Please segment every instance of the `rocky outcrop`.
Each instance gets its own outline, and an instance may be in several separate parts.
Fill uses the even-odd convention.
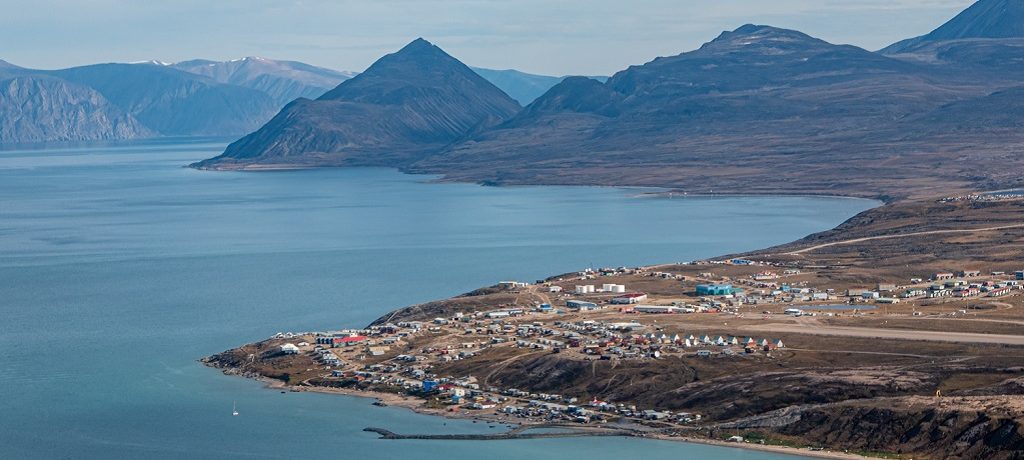
[[[950,398],[946,401],[923,397],[905,397],[808,408],[786,413],[787,423],[772,429],[779,434],[799,437],[813,444],[827,445],[832,448],[866,452],[890,452],[921,458],[958,458],[1015,459],[1024,458],[1024,432],[1021,425],[1024,415],[1021,409],[1021,398],[1006,397],[971,398],[965,397]]]

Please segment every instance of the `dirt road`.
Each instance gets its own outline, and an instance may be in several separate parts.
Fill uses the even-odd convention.
[[[934,341],[964,343],[988,343],[1024,346],[1024,335],[983,334],[977,333],[907,330],[876,328],[866,328],[776,323],[749,325],[743,326],[739,329],[754,331],[793,333],[816,335],[912,340]]]
[[[851,239],[821,244],[809,247],[786,253],[785,254],[792,255],[805,253],[828,247],[839,245],[857,243],[867,241],[928,235],[941,234],[972,233],[1024,227],[1024,224],[1014,224],[1001,226],[971,229],[957,229],[937,230],[899,234],[866,237]]]

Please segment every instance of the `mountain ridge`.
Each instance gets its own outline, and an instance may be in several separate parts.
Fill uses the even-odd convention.
[[[253,56],[227,61],[217,61],[198,59],[169,64],[172,67],[188,72],[209,77],[220,83],[226,83],[254,89],[268,94],[280,107],[300,97],[315,99],[345,80],[353,77],[357,73],[332,70],[296,61],[270,59]]]

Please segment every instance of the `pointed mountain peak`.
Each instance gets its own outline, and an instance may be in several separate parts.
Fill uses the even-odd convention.
[[[406,52],[420,50],[424,50],[437,47],[422,37],[419,37],[412,41],[402,48],[399,52]]]
[[[382,103],[397,100],[403,100],[410,94],[429,88],[449,88],[464,85],[463,89],[471,92],[482,91],[507,96],[460,61],[424,39],[418,38],[396,52],[382,57],[362,73],[351,79],[343,82],[337,87],[321,96],[321,100],[336,99]]]
[[[1024,0],[979,0],[954,18],[926,36],[930,40],[945,40],[965,38],[1017,38],[1024,37]]]
[[[453,60],[456,60],[441,49],[441,48],[422,38],[417,38],[394,53],[385,56],[379,61],[395,57],[407,58],[424,57],[441,57]]]
[[[882,54],[895,54],[913,52],[930,43],[963,39],[999,39],[1024,38],[1024,0],[979,0],[950,20],[928,34],[898,42],[882,50]]]

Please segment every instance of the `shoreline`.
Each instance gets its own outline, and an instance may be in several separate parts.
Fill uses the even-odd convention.
[[[899,458],[898,454],[892,454],[888,452],[903,452],[902,448],[903,444],[897,443],[886,446],[891,448],[877,451],[870,449],[871,444],[855,443],[833,443],[825,441],[823,437],[814,435],[800,436],[781,431],[774,433],[769,428],[767,436],[761,431],[729,433],[743,436],[739,442],[726,441],[723,436],[728,430],[724,431],[717,425],[708,425],[699,427],[691,426],[672,426],[668,424],[653,424],[644,420],[656,420],[652,419],[633,419],[634,415],[630,414],[625,418],[618,418],[612,419],[612,423],[604,424],[609,420],[600,420],[592,425],[587,417],[587,425],[574,426],[570,424],[563,425],[568,429],[579,432],[578,436],[598,435],[592,430],[598,430],[602,428],[619,428],[619,436],[651,438],[664,441],[685,442],[693,444],[702,444],[717,447],[724,447],[766,452],[810,458],[855,459],[876,458],[872,456],[895,455]],[[908,220],[914,230],[921,230],[917,233],[910,232],[908,236],[919,234],[940,234],[944,232],[932,230],[926,231],[919,229],[943,228],[942,223],[949,221],[959,222],[963,218],[960,214],[956,214],[960,208],[952,208],[945,214],[941,214],[933,220],[922,219],[918,223],[916,214],[910,214],[906,217],[902,216],[900,212],[906,212],[906,208],[930,210],[938,206],[930,200],[888,197],[881,199],[877,197],[871,198],[846,194],[842,195],[820,195],[812,193],[783,193],[767,192],[763,193],[755,192],[737,193],[680,195],[672,190],[659,187],[635,187],[620,185],[583,185],[586,187],[617,188],[627,192],[632,191],[631,197],[638,198],[674,198],[678,195],[682,197],[709,198],[783,196],[817,198],[838,198],[846,200],[872,200],[871,207],[854,215],[832,228],[818,233],[822,234],[835,233],[841,231],[850,232],[849,224],[852,220],[860,232],[869,232],[864,234],[871,235],[878,230],[876,225],[880,222],[884,224],[882,230],[886,230],[884,225],[895,225],[890,222],[902,223],[901,218]],[[301,373],[293,374],[290,380],[297,384],[291,384],[268,377],[248,375],[238,372],[234,372],[235,375],[241,375],[263,381],[268,388],[298,392],[304,391],[372,399],[382,405],[401,407],[422,415],[439,416],[448,419],[470,420],[474,423],[480,422],[505,425],[511,430],[515,431],[525,429],[551,427],[555,424],[535,421],[539,414],[530,411],[527,418],[519,417],[503,411],[491,410],[474,410],[469,407],[452,409],[453,406],[441,406],[435,403],[431,395],[420,396],[418,392],[410,395],[390,392],[391,388],[383,388],[384,392],[355,387],[343,388],[332,387],[327,384],[319,386],[310,382],[314,379],[304,379],[309,376]],[[440,436],[432,435],[390,433],[386,428],[365,427],[369,428],[385,437],[384,432],[394,435],[391,439],[403,439],[407,438],[424,439],[447,439],[508,440],[515,439],[516,436],[502,437],[500,432],[493,435],[465,434],[444,435]],[[966,214],[978,222],[993,222],[998,223],[1006,218],[994,218],[988,215],[995,211],[986,211],[987,213]],[[217,365],[204,359],[205,363],[211,367],[217,367],[225,371],[230,369],[239,370],[248,368],[244,366],[234,367],[233,361],[227,361]],[[816,450],[825,445],[842,446],[865,450],[856,450],[864,454],[832,450]],[[368,328],[381,321],[385,318],[423,305],[414,305],[390,311],[366,328]],[[862,236],[856,232],[850,235],[850,241],[866,241],[878,239],[883,239],[882,237]],[[480,186],[519,186],[526,187],[558,185],[556,184],[545,185],[539,184],[478,184]],[[638,271],[649,271],[672,265],[673,264],[654,264],[637,267]],[[780,247],[795,245],[817,234],[817,233],[776,246]],[[705,259],[709,261],[715,261],[730,257],[737,257],[741,254],[734,254]],[[876,217],[866,222],[856,222],[857,218],[862,215]],[[699,282],[701,277],[712,278],[711,274],[693,275],[685,272],[685,276],[694,276]],[[535,296],[538,302],[551,302],[545,294]],[[753,327],[746,327],[757,332],[765,330],[763,324]],[[771,248],[748,251],[742,254],[755,254]],[[892,334],[901,336],[907,333],[897,328]],[[646,286],[651,287],[650,283],[646,280],[638,281],[631,278],[627,281],[647,283]],[[890,273],[882,276],[895,277],[905,276],[902,272],[895,275]],[[539,418],[553,421],[554,417],[546,417],[542,411]],[[832,334],[825,334],[823,339],[827,345]],[[465,181],[453,181],[442,179],[436,182],[454,182],[469,183]],[[880,359],[873,356],[887,353],[868,353],[864,355],[872,355],[872,359]],[[804,333],[802,329],[797,331],[783,331],[798,334]],[[835,282],[834,278],[827,278],[823,277],[822,280]],[[415,173],[408,173],[399,169],[398,172],[415,176]],[[989,227],[981,227],[973,231],[987,230]],[[804,276],[817,276],[815,272],[810,272]],[[751,441],[770,442],[775,444],[762,444]],[[838,240],[838,242],[829,244],[842,244],[847,240]],[[677,295],[674,290],[669,294],[663,294],[667,296]],[[806,447],[790,447],[790,444],[801,445]],[[515,301],[519,302],[519,293],[516,293]],[[591,427],[591,434],[586,433],[587,427]],[[809,278],[813,281],[823,282],[816,278]],[[907,416],[902,413],[891,417]],[[921,244],[938,244],[927,241]],[[608,436],[609,432],[604,430],[603,435]],[[509,301],[499,296],[500,301]],[[1002,267],[997,267],[1000,271],[1007,269]],[[955,340],[951,343],[960,343],[960,340]],[[493,293],[477,294],[478,295],[490,295]],[[527,294],[537,294],[530,290]],[[265,375],[278,375],[273,372]],[[443,303],[444,299],[434,302]],[[314,342],[306,337],[310,344]],[[927,386],[925,381],[919,384]],[[868,276],[875,272],[868,272],[869,275],[859,275]],[[467,374],[449,374],[453,375],[469,375]],[[876,214],[865,214],[874,211]],[[443,308],[437,311],[446,312]],[[818,336],[811,331],[810,335]],[[857,362],[867,362],[867,360],[861,360]],[[859,430],[851,430],[852,434]],[[581,186],[568,184],[566,186]],[[565,285],[559,287],[565,290]],[[559,353],[558,348],[553,353]],[[909,393],[914,396],[919,393]],[[296,379],[296,375],[303,376]],[[508,399],[501,399],[502,403]],[[859,235],[861,238],[852,238]],[[526,402],[520,399],[519,403]],[[857,353],[848,351],[844,353]],[[433,302],[427,302],[426,306]],[[392,330],[389,334],[395,334]],[[226,364],[223,368],[220,364]],[[572,423],[571,419],[566,423]],[[800,275],[799,269],[796,274]],[[444,316],[443,312],[438,314]],[[476,333],[481,334],[478,329]],[[686,347],[690,346],[688,341]],[[860,220],[867,220],[866,217]],[[457,297],[444,300],[451,300]],[[764,312],[765,315],[771,312]],[[840,287],[850,287],[840,285]],[[787,345],[790,340],[786,340]],[[299,346],[304,346],[301,342]],[[742,327],[742,325],[733,327]],[[820,268],[816,266],[812,268]],[[732,324],[731,320],[728,324]]]
[[[421,407],[422,399],[390,393],[367,390],[290,385],[278,380],[262,376],[249,376],[224,372],[228,368],[223,368],[202,362],[205,367],[220,370],[222,374],[231,377],[241,377],[262,383],[267,389],[294,392],[305,392],[338,395],[352,398],[367,399],[382,403],[387,407],[395,407],[418,414],[454,420],[462,420],[502,425],[508,429],[536,429],[552,427],[552,424],[538,423],[524,423],[520,421],[513,421],[485,413],[478,414],[464,411],[455,412]],[[648,439],[681,443],[699,444],[717,447],[790,455],[808,458],[859,460],[873,458],[855,454],[825,450],[812,451],[807,448],[801,448],[751,443],[734,443],[713,439],[688,436],[670,436],[650,432],[633,438]],[[567,428],[579,431],[578,437],[587,437],[587,426],[574,427],[569,425]]]

